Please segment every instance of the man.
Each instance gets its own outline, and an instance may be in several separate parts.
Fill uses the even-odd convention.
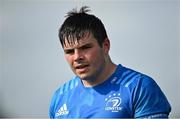
[[[117,65],[112,62],[109,55],[110,43],[103,24],[100,19],[93,15],[86,13],[89,11],[86,7],[82,7],[79,12],[75,11],[69,12],[66,19],[62,25],[59,31],[59,35],[60,41],[65,53],[65,57],[71,68],[76,75],[74,78],[66,83],[57,90],[54,95],[50,107],[50,117],[53,118],[167,118],[171,110],[170,104],[168,102],[165,96],[159,87],[154,80],[146,75],[141,73],[125,67],[121,65]]]

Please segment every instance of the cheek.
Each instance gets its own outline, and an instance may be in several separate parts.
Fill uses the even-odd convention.
[[[96,58],[96,56],[97,52],[93,50],[90,51],[85,53],[85,55],[84,55],[86,59],[91,60]]]
[[[72,65],[72,57],[70,56],[65,56],[66,61],[70,64]]]
[[[98,51],[100,50],[96,50],[90,53],[90,55],[87,55],[88,60],[90,60],[90,61],[95,63],[96,64],[100,62],[101,61],[103,57],[102,52]]]

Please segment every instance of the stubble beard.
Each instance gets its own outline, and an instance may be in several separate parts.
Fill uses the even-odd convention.
[[[102,63],[99,67],[98,65],[98,69],[94,70],[91,70],[91,69],[87,72],[81,74],[77,74],[76,72],[76,74],[82,81],[90,84],[96,84],[97,80],[101,80],[98,78],[102,77],[100,76],[104,74],[102,74],[104,69],[104,64]]]

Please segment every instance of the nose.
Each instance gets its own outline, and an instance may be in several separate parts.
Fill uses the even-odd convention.
[[[83,55],[82,51],[78,50],[80,49],[75,49],[74,55],[74,59],[77,63],[78,62],[80,61],[83,60]]]

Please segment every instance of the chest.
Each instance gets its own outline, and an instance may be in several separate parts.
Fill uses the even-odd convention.
[[[83,92],[76,92],[72,93],[72,95],[63,98],[59,103],[60,104],[56,110],[56,117],[72,118],[116,118],[128,118],[132,117],[132,110],[131,101],[127,93],[126,95],[121,92],[121,90],[117,90],[119,91],[112,91],[108,93],[104,94],[93,92],[81,91]]]

